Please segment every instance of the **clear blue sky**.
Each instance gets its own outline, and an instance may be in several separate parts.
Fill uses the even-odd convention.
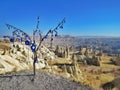
[[[6,34],[10,34],[12,32],[6,28],[5,23],[11,24],[21,29],[30,34],[32,33],[33,29],[35,29],[36,25],[36,20],[37,16],[40,16],[40,28],[43,33],[47,32],[50,28],[54,28],[65,16],[66,18],[66,23],[64,24],[64,28],[63,30],[59,30],[59,34],[65,34],[85,36],[88,35],[95,35],[120,36],[120,0],[0,0],[0,35]]]

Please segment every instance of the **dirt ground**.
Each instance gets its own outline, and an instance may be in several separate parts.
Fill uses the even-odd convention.
[[[94,90],[90,88],[90,87],[82,85],[62,77],[57,75],[55,75],[48,73],[37,71],[36,76],[34,77],[31,71],[21,71],[23,72],[11,73],[13,74],[4,75],[0,76],[0,90]]]

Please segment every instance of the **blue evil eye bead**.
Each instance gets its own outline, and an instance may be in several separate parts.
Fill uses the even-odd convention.
[[[34,63],[38,63],[38,59],[36,57],[34,60]]]
[[[49,33],[52,33],[52,30],[49,30]]]
[[[57,27],[54,29],[57,30],[59,28]]]
[[[46,40],[48,36],[46,34],[45,38]]]
[[[3,36],[3,38],[7,38],[7,36]]]
[[[53,41],[53,38],[51,38],[51,41]]]
[[[34,53],[36,49],[36,45],[34,44],[32,44],[31,49]]]
[[[63,29],[63,26],[60,26],[61,29]]]
[[[59,34],[55,34],[55,37],[59,36],[57,35]]]
[[[31,44],[30,41],[26,40],[25,43],[25,45],[30,45]]]
[[[10,38],[10,42],[14,42],[14,38]]]

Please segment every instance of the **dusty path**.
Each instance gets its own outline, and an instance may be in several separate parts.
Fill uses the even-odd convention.
[[[94,90],[92,89],[87,86],[82,85],[69,80],[60,76],[47,73],[41,72],[37,72],[36,75],[35,79],[34,77],[31,73],[33,72],[29,72],[28,71],[24,72],[20,72],[7,75],[1,76],[0,77],[0,90]]]

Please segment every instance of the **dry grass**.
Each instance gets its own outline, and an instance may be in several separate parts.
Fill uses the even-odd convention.
[[[0,43],[0,49],[10,49],[10,44],[2,43]]]
[[[85,83],[86,84],[87,84],[99,90],[101,85],[106,83],[109,82],[110,82],[116,78],[115,75],[115,73],[111,71],[119,69],[120,67],[110,63],[110,57],[106,56],[104,56],[103,58],[102,56],[101,66],[100,67],[92,66],[87,66],[79,65],[81,70],[82,70],[83,74],[84,75],[86,80]]]
[[[71,60],[67,60],[64,58],[57,58],[53,61],[47,61],[49,65],[62,64],[71,64],[73,62]]]
[[[114,67],[114,69],[118,69],[119,67],[112,64],[108,64],[109,61],[110,63],[109,58],[110,57],[103,57],[101,62],[101,66],[100,67],[94,66],[84,66],[83,64],[79,63],[79,69],[83,70],[82,71],[82,72],[84,79],[82,82],[81,79],[77,78],[77,80],[75,77],[71,77],[69,78],[73,80],[73,81],[85,83],[83,84],[88,85],[99,90],[101,85],[103,84],[111,81],[114,80],[115,76],[114,78],[114,73],[109,72],[104,74],[103,72],[106,71],[111,71]],[[51,63],[53,64],[50,65],[58,63],[61,64],[69,63],[69,61],[66,61],[64,60],[59,59],[57,60]],[[68,74],[64,72],[60,72],[59,71],[61,70],[59,70],[57,71],[56,69],[55,72],[57,72],[61,75],[65,77],[69,76],[68,75]],[[100,71],[101,70],[103,71]]]

